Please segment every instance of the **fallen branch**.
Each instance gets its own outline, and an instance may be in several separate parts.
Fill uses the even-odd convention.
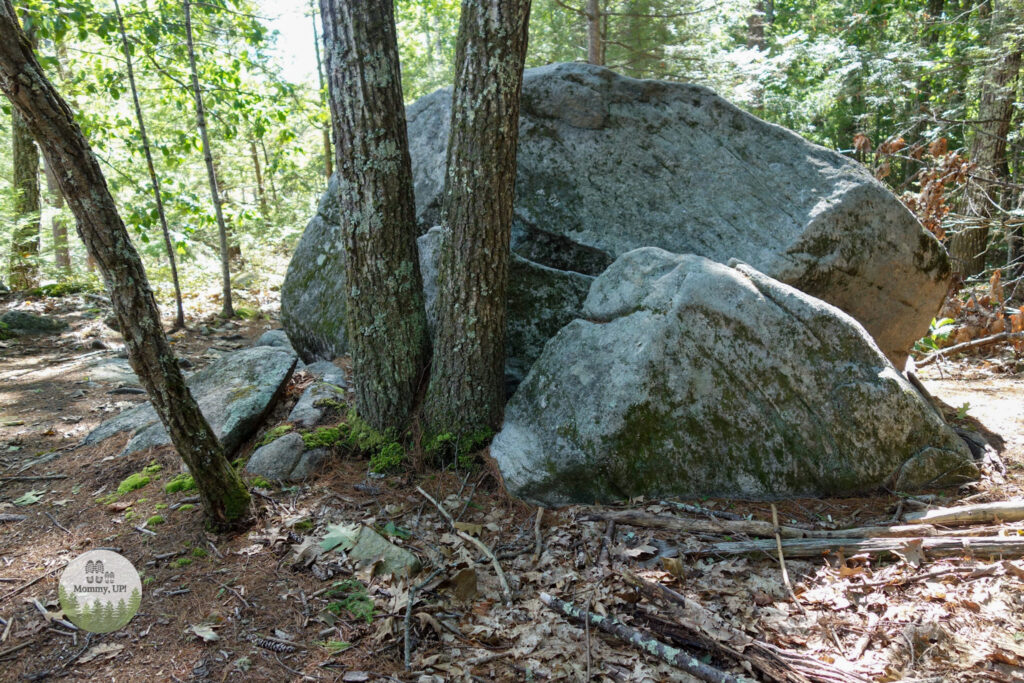
[[[449,523],[455,535],[475,546],[491,561],[501,587],[505,604],[510,606],[512,602],[512,594],[505,574],[497,558],[488,546],[480,540],[457,528],[454,521],[449,513],[432,497],[417,485],[417,491],[436,507]]]
[[[577,606],[542,592],[538,597],[549,608],[578,622],[588,623],[671,665],[678,667],[694,676],[710,683],[739,683],[739,678],[705,664],[688,653],[660,641],[649,634],[645,634],[610,617],[604,617],[591,612],[587,614]]]
[[[657,515],[637,510],[621,510],[592,515],[582,519],[598,518],[622,524],[695,533],[726,535],[743,535],[767,538],[775,538],[776,526],[769,522],[757,520],[727,520],[687,518],[668,515]],[[863,527],[841,530],[811,530],[785,526],[778,526],[778,535],[784,539],[838,539],[894,537],[916,537],[935,534],[935,530],[919,524],[897,526]]]
[[[0,514],[0,523],[10,523],[24,521],[28,517],[24,515],[12,514]]]
[[[1017,500],[944,508],[937,508],[910,514],[906,516],[907,525],[918,525],[922,524],[952,526],[997,522],[1013,522],[1024,521],[1024,500]]]
[[[661,600],[672,605],[677,613],[675,625],[690,634],[710,651],[748,662],[755,669],[763,673],[770,680],[788,683],[865,683],[868,679],[799,653],[781,648],[753,638],[728,624],[724,619],[696,602],[661,584],[644,580],[626,569],[619,573],[625,581],[637,588],[649,598]]]
[[[925,367],[944,357],[972,349],[990,345],[1003,341],[1019,339],[1024,339],[1024,332],[1004,332],[986,337],[965,342],[936,351],[926,356],[919,361],[915,361],[915,368]]]
[[[50,575],[66,567],[67,563],[66,562],[52,568],[44,573],[12,590],[0,597],[0,603],[28,588]]]
[[[535,544],[535,550],[531,557],[531,564],[536,565],[540,558],[543,548],[543,539],[541,527],[544,508],[542,507],[538,507],[534,526]]]
[[[52,514],[44,510],[44,515],[46,515],[56,527],[64,532],[69,535],[74,535],[67,528],[60,524]]]
[[[27,481],[50,480],[55,480],[66,479],[68,475],[62,474],[58,474],[54,475],[8,475],[0,476],[0,481]]]
[[[411,620],[415,601],[416,593],[427,586],[443,569],[439,568],[432,573],[422,582],[410,588],[404,621],[404,663],[406,671],[411,670]]]
[[[778,514],[776,505],[771,503],[772,521],[775,533],[775,537],[779,563],[784,584],[794,604],[802,613],[806,614],[806,610],[800,602],[795,593],[792,586],[785,561],[785,559],[778,521]]]
[[[931,537],[921,538],[921,549],[929,557],[952,557],[965,555],[1019,557],[1024,556],[1024,538],[970,536],[966,537]],[[841,551],[848,556],[859,553],[866,553],[879,555],[896,554],[904,550],[909,539],[889,538],[862,539],[854,538],[839,539],[791,539],[781,542],[788,557],[811,558],[832,552]],[[748,541],[713,543],[695,550],[680,549],[681,555],[739,555],[769,553],[777,548],[774,540],[752,540]]]

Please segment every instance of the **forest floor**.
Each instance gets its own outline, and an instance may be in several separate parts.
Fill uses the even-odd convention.
[[[806,558],[783,552],[792,590],[785,584],[775,545],[753,554],[732,555],[716,544],[748,538],[715,525],[773,519],[770,504],[707,499],[688,510],[671,501],[633,501],[646,518],[608,523],[622,508],[579,506],[541,512],[504,495],[492,467],[439,471],[426,469],[370,479],[366,461],[338,457],[322,475],[301,485],[256,489],[253,526],[233,536],[208,534],[192,492],[165,493],[164,486],[182,467],[172,447],[116,458],[124,438],[79,448],[78,441],[99,423],[146,397],[124,392],[118,377],[95,373],[97,360],[113,358],[120,340],[86,298],[0,301],[0,310],[15,304],[67,320],[72,328],[59,336],[0,341],[0,514],[17,521],[0,522],[0,680],[222,681],[339,680],[692,680],[683,673],[594,628],[586,629],[549,610],[539,599],[543,591],[687,649],[706,665],[759,680],[1024,681],[1024,565],[1017,554],[975,556],[968,543],[948,556],[927,551],[911,538],[897,539],[892,553],[852,546]],[[779,501],[781,525],[816,531],[892,524],[924,508],[1020,498],[1024,479],[1024,393],[1020,363],[1008,351],[993,358],[945,361],[921,374],[931,393],[987,428],[1006,468],[1005,475],[991,469],[980,483],[915,499],[889,494],[863,498]],[[132,561],[144,578],[142,609],[125,629],[91,636],[62,626],[56,583],[64,564],[87,549],[112,548]],[[420,557],[425,568],[412,584],[349,565],[341,553],[317,551],[329,524],[368,524]],[[267,320],[222,322],[210,317],[173,336],[177,352],[199,369],[221,352],[243,347],[275,323]],[[494,552],[512,591],[507,606],[493,564],[454,531],[417,487],[421,487]],[[657,599],[630,586],[628,572],[670,587],[685,597],[684,607]],[[981,529],[948,532],[1015,540],[1024,525],[994,520]],[[152,483],[109,502],[120,481],[152,465]],[[298,372],[267,425],[280,423],[308,379]],[[797,667],[767,679],[765,656]],[[658,528],[667,516],[698,531]],[[239,454],[250,453],[259,434]]]

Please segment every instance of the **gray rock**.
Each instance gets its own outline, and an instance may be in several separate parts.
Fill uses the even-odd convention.
[[[0,294],[5,294],[10,292],[9,288],[6,286],[2,280],[0,280]]]
[[[694,255],[678,256],[652,247],[626,253],[593,283],[581,318],[564,327],[550,342],[507,407],[504,426],[490,447],[511,492],[542,504],[606,501],[640,495],[715,496],[768,499],[786,496],[847,495],[887,486],[904,489],[958,482],[977,474],[968,449],[888,361],[861,325],[836,308],[738,263],[731,268]]]
[[[267,330],[253,343],[253,347],[260,347],[262,346],[281,349],[296,355],[291,343],[287,335],[284,330]]]
[[[69,328],[68,322],[53,317],[38,315],[18,310],[11,310],[0,315],[0,322],[6,326],[8,332],[17,336],[44,335],[56,334]]]
[[[593,278],[579,273],[558,270],[535,263],[513,253],[510,264],[506,350],[506,380],[513,385],[522,381],[532,364],[540,355],[546,342],[561,328],[579,315]],[[428,325],[433,338],[437,318],[436,307],[439,256],[445,233],[443,228],[436,226],[418,239],[419,259],[423,281]]]
[[[325,401],[345,402],[345,391],[349,386],[342,369],[327,361],[320,361],[306,366],[305,370],[316,376],[316,381],[305,389],[286,420],[298,427],[309,428],[320,424],[329,409],[325,406],[316,404]]]
[[[109,357],[97,359],[86,364],[82,371],[89,376],[90,380],[109,383],[122,383],[139,387],[140,383],[127,358]]]
[[[187,383],[201,410],[220,440],[226,452],[231,454],[253,433],[279,396],[291,375],[297,360],[295,356],[281,350],[265,347],[257,347],[226,354],[189,378]],[[85,438],[83,444],[94,443],[124,431],[131,431],[135,433],[119,455],[125,455],[152,447],[170,443],[169,437],[150,404],[145,403],[102,424]]]
[[[250,474],[262,476],[268,479],[282,481],[291,481],[303,479],[312,475],[330,453],[328,449],[320,448],[307,451],[301,435],[295,432],[290,432],[255,450],[246,465],[246,471]]]
[[[925,334],[946,293],[950,265],[942,247],[883,185],[873,179],[857,162],[808,142],[789,130],[758,120],[700,86],[630,79],[602,68],[579,63],[553,65],[527,70],[523,86],[512,246],[522,257],[559,269],[597,275],[619,255],[638,247],[655,246],[677,253],[695,253],[723,263],[735,257],[767,274],[841,308],[861,322],[900,368],[913,342]],[[418,214],[424,225],[438,224],[444,184],[451,95],[446,89],[421,98],[406,111]]]

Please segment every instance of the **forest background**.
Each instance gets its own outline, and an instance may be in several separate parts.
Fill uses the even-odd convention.
[[[961,276],[985,281],[1000,268],[1004,285],[1019,284],[1024,198],[1024,81],[1019,78],[1024,37],[1024,2],[987,0],[862,1],[534,0],[526,67],[561,61],[591,61],[635,77],[690,82],[708,86],[742,108],[860,160],[914,210],[928,229],[946,241]],[[228,258],[240,315],[255,314],[259,305],[246,303],[244,290],[277,289],[292,250],[323,191],[332,166],[329,114],[317,40],[295,40],[294,20],[308,21],[309,35],[322,36],[316,4],[286,9],[292,26],[283,36],[272,27],[284,25],[273,3],[248,0],[209,0],[191,5],[197,78],[204,97],[213,163],[227,232],[227,250],[222,252],[195,112],[181,3],[168,0],[127,0],[119,6],[125,27],[121,32],[113,0],[24,0],[17,5],[47,73],[71,105],[99,159],[123,217],[143,256],[159,300],[170,314],[174,294],[170,265],[130,87],[125,49],[127,43],[187,311],[193,313],[220,295],[220,258]],[[0,281],[15,289],[101,286],[72,227],[74,222],[41,163],[32,169],[31,154],[19,153],[9,103],[1,102],[0,127],[0,171]],[[406,102],[451,84],[459,8],[457,0],[395,0]],[[296,62],[312,65],[312,74],[295,68]]]

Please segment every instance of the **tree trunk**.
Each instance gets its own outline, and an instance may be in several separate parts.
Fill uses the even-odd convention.
[[[39,153],[26,122],[18,111],[14,110],[12,114],[12,152],[15,228],[12,236],[9,269],[10,273],[10,287],[14,290],[27,290],[37,286],[39,278],[40,218]]]
[[[279,206],[278,196],[274,179],[273,168],[270,163],[268,153],[264,142],[262,138],[260,138],[260,146],[263,154],[265,177],[270,187],[271,199],[275,206]]]
[[[589,64],[604,66],[605,63],[603,37],[601,24],[602,16],[600,0],[587,0],[586,8],[588,60]]]
[[[530,0],[463,0],[456,61],[443,217],[449,233],[441,250],[437,305],[438,317],[433,370],[424,410],[428,435],[473,435],[499,427],[504,407],[504,368],[507,289],[520,99],[530,5]]]
[[[264,182],[259,157],[254,138],[249,141],[250,149],[250,154],[253,165],[257,186],[257,194],[261,215],[265,222],[269,220],[269,210]]]
[[[357,412],[377,430],[402,429],[410,418],[430,350],[416,243],[417,232],[412,181],[392,0],[321,0],[327,75],[335,137],[344,275],[348,282],[345,321],[353,362]]]
[[[748,16],[747,23],[747,46],[755,48],[764,51],[767,47],[765,32],[766,20],[766,15],[765,4],[762,0],[755,3],[753,14]]]
[[[227,240],[227,231],[223,215],[220,197],[206,125],[203,101],[198,79],[191,23],[191,0],[183,0],[186,36],[192,87],[196,110],[196,123],[200,134],[211,194],[217,220],[222,272],[222,293],[223,303],[221,315],[226,318],[234,317],[232,300],[229,262],[230,258]]]
[[[1005,180],[1007,175],[1006,149],[1024,44],[1019,36],[1013,34],[1013,16],[1009,9],[999,6],[991,13],[992,33],[991,44],[995,60],[986,71],[982,86],[975,132],[969,152],[970,160],[978,166],[965,194],[967,214],[981,218],[978,225],[965,228],[951,238],[950,251],[955,271],[966,278],[982,273],[985,268],[990,219],[1001,204],[1001,189],[991,181]]]
[[[71,275],[71,265],[68,238],[67,222],[62,212],[65,202],[58,185],[56,179],[48,165],[44,165],[44,173],[47,184],[48,201],[50,205],[59,211],[51,218],[51,229],[54,252],[54,262],[65,278]]]
[[[90,253],[94,255],[104,277],[133,368],[144,385],[156,411],[195,480],[209,521],[220,528],[240,522],[246,515],[250,497],[188,389],[160,323],[159,312],[139,256],[122,221],[96,159],[68,107],[45,76],[24,33],[20,29],[10,0],[0,0],[0,89],[26,121],[77,220],[79,234]]]
[[[185,328],[182,298],[176,264],[175,250],[171,240],[162,198],[159,180],[156,173],[136,85],[130,47],[127,38],[122,17],[117,0],[113,1],[127,67],[127,72],[136,116],[152,189],[159,218],[166,252],[170,266],[175,296],[176,314],[173,330]]]
[[[321,107],[324,103],[325,86],[323,72],[323,67],[319,45],[319,39],[316,18],[316,10],[314,1],[310,0],[311,17],[313,26],[315,51]],[[322,128],[322,136],[324,153],[325,175],[328,181],[333,173],[333,156],[330,135],[330,125],[329,123]]]

